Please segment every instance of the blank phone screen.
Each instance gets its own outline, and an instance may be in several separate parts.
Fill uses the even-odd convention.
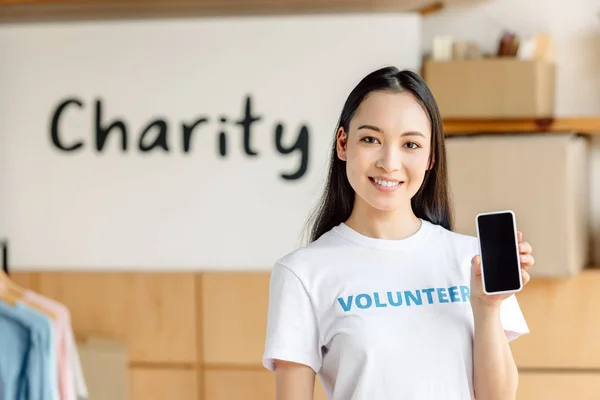
[[[498,214],[482,215],[478,216],[479,236],[484,283],[487,292],[495,292],[517,290],[520,288],[520,274],[521,274],[516,244],[514,220],[512,213],[502,213]]]

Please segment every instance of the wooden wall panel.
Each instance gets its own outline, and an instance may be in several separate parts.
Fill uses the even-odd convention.
[[[267,370],[255,369],[240,370],[228,369],[208,369],[204,371],[204,380],[205,384],[204,397],[205,400],[275,400],[276,389],[275,384],[275,374]],[[326,400],[324,391],[317,377],[316,379],[314,400]]]
[[[275,375],[269,371],[251,370],[242,370],[208,369],[204,371],[204,399],[209,400],[275,400]]]
[[[600,373],[587,373],[583,372],[577,373],[562,372],[534,373],[525,373],[521,372],[517,400],[562,400],[566,399],[581,400],[595,400],[600,399]]]
[[[203,336],[203,343],[204,363],[210,365],[220,364],[231,365],[261,366],[262,357],[266,332],[266,323],[268,307],[270,273],[266,272],[249,273],[205,273],[202,277],[202,288],[199,294],[202,296]]]
[[[15,271],[10,273],[10,278],[16,283],[20,286],[24,288],[29,290],[38,291],[38,275],[33,272],[19,272]]]
[[[515,359],[519,367],[600,368],[600,318],[598,318],[598,310],[600,306],[600,270],[589,269],[574,277],[566,279],[533,279],[517,297],[529,326],[531,333],[516,340],[511,345]]]
[[[71,310],[74,328],[78,337],[97,336],[126,341],[132,363],[132,400],[165,398],[219,400],[254,399],[275,399],[275,374],[261,368],[265,334],[269,287],[269,273],[143,273],[15,272],[10,276],[21,285],[63,302]],[[600,269],[592,269],[568,279],[534,279],[518,297],[531,331],[511,344],[518,366],[522,368],[518,400],[552,400],[567,397],[585,400],[600,397],[600,322],[596,311],[600,301]],[[528,373],[526,368],[554,368],[561,368],[566,372]],[[324,400],[323,390],[317,378],[316,399]]]
[[[195,369],[165,369],[133,368],[131,371],[131,400],[199,400],[198,373]]]
[[[132,362],[185,363],[193,364],[197,363],[196,350],[196,320],[198,313],[195,307],[195,284],[194,273],[103,273],[43,272],[38,274],[39,292],[63,303],[71,310],[73,328],[77,337],[97,336],[126,341]]]

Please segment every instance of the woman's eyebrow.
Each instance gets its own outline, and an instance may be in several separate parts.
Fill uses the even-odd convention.
[[[359,126],[357,130],[366,129],[376,131],[383,134],[384,133],[383,129],[380,128],[376,126],[367,124]]]
[[[425,138],[425,135],[418,131],[410,131],[402,133],[401,137],[408,136],[423,136],[421,137]]]
[[[372,130],[378,132],[382,134],[384,134],[384,130],[376,126],[368,124],[364,124],[364,125],[359,126],[357,130],[366,129]],[[410,136],[420,136],[424,138],[426,138],[424,134],[418,131],[408,131],[401,134],[401,137]]]

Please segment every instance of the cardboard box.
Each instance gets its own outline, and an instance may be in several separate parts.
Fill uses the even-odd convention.
[[[123,343],[97,338],[90,338],[83,341],[79,341],[77,345],[83,373],[88,391],[89,400],[130,400],[130,395],[128,357],[126,348]]]
[[[588,204],[589,171],[588,164],[588,138],[570,134],[502,134],[498,135],[482,135],[467,137],[451,137],[447,139],[449,177],[455,213],[454,229],[458,232],[476,236],[475,216],[480,212],[511,209],[516,213],[517,229],[523,232],[525,241],[531,243],[536,263],[530,274],[539,277],[566,277],[577,273],[589,263]]]
[[[492,59],[439,61],[427,61],[424,66],[424,77],[438,103],[442,117],[446,119],[474,119],[527,118],[540,119],[552,117],[554,113],[555,95],[555,64],[547,61],[523,61],[512,58],[496,58]]]

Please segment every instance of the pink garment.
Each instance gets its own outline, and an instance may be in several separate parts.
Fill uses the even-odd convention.
[[[57,318],[53,325],[56,325],[55,330],[57,362],[58,380],[58,384],[60,396],[60,400],[77,400],[75,389],[74,376],[69,355],[69,350],[68,333],[71,329],[71,323],[69,310],[62,304],[52,299],[43,296],[31,290],[26,290],[24,296],[25,299],[35,303],[53,312]]]

